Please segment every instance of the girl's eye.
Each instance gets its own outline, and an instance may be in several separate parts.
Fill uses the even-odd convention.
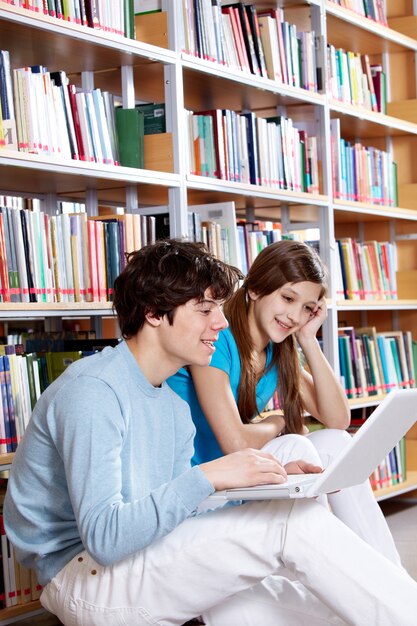
[[[307,311],[309,315],[313,315],[314,313],[314,311],[312,307],[306,307],[306,311]]]
[[[285,301],[287,302],[291,302],[292,300],[292,298],[288,296],[284,296],[286,295],[282,296]]]

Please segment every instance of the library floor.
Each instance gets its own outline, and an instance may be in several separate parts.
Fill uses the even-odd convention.
[[[409,499],[394,498],[381,502],[381,507],[386,517],[392,532],[402,559],[403,565],[417,581],[417,498]],[[13,623],[22,626],[58,626],[62,623],[53,616],[49,614],[44,613],[35,617],[25,619]]]

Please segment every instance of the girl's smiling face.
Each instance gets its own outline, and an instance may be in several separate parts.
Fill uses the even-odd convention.
[[[249,323],[251,334],[255,347],[263,349],[269,341],[280,343],[287,337],[296,332],[314,316],[317,309],[322,292],[322,285],[307,281],[295,283],[287,283],[269,295],[262,297],[249,290],[250,303],[249,308]]]

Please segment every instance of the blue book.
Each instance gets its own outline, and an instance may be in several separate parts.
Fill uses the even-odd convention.
[[[15,418],[15,411],[11,383],[10,364],[8,355],[0,356],[0,377],[3,408],[6,419],[5,420],[5,425],[7,445],[8,452],[14,452],[17,447],[17,438]]]

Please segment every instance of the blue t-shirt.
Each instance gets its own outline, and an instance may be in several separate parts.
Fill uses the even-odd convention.
[[[207,420],[200,406],[191,375],[186,369],[182,368],[173,376],[166,380],[172,389],[184,400],[189,404],[193,421],[196,427],[196,433],[194,443],[195,450],[192,463],[197,464],[204,463],[223,456],[223,453]],[[236,342],[229,327],[228,328],[220,332],[218,340],[215,345],[216,349],[211,361],[210,367],[215,367],[224,371],[229,375],[231,389],[236,402],[241,371],[240,358]],[[259,379],[256,389],[258,411],[262,411],[276,390],[277,384],[277,369],[276,365]],[[272,356],[272,343],[267,348],[266,370],[270,364]]]

